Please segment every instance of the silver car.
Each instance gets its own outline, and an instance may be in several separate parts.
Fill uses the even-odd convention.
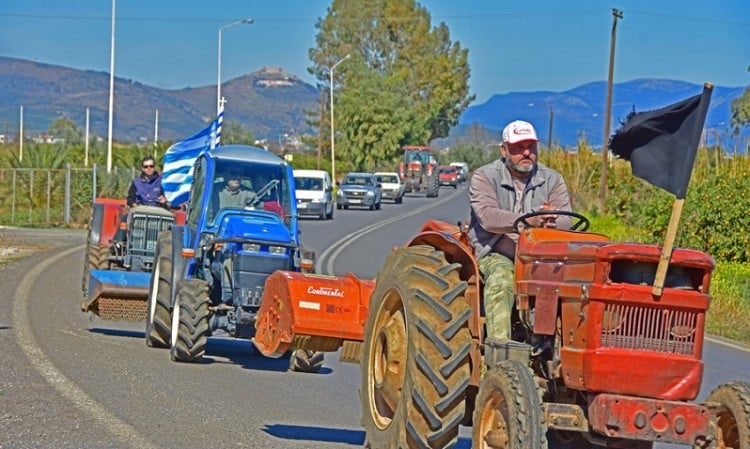
[[[375,175],[370,173],[363,173],[353,172],[346,175],[338,185],[339,187],[337,194],[337,209],[347,209],[351,206],[366,207],[372,210],[379,210],[381,207],[381,201],[382,195],[381,188],[381,184],[377,182]]]
[[[382,199],[387,200],[392,200],[397,204],[402,203],[405,192],[405,185],[401,180],[398,173],[394,172],[376,172],[375,176],[377,180],[381,185],[382,195]]]

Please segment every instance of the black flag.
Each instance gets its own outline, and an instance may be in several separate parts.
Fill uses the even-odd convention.
[[[674,194],[678,200],[685,197],[708,109],[713,85],[706,83],[703,93],[657,110],[635,113],[631,113],[624,124],[611,137],[609,147],[613,153],[631,162],[632,171],[634,175],[645,180]]]

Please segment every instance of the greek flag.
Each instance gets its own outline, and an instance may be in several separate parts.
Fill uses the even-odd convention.
[[[185,203],[189,198],[193,177],[192,171],[195,160],[205,151],[216,148],[219,144],[223,119],[223,107],[217,117],[208,127],[185,140],[176,143],[169,147],[164,156],[162,184],[167,201],[174,207]]]

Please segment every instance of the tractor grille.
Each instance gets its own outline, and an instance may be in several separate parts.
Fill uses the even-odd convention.
[[[130,254],[134,256],[152,256],[155,254],[157,238],[160,232],[169,229],[175,223],[174,216],[144,215],[134,215],[132,218],[132,226],[130,236]]]
[[[601,347],[607,347],[640,350],[689,355],[693,355],[695,351],[698,323],[698,313],[618,304],[605,304],[602,322]]]

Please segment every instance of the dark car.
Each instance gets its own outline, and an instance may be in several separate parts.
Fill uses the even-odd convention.
[[[438,170],[439,186],[452,186],[453,188],[457,188],[459,183],[459,174],[457,168],[453,166],[439,166]]]
[[[381,185],[377,180],[374,174],[370,173],[360,173],[354,172],[346,175],[338,185],[339,187],[337,195],[337,209],[347,209],[351,206],[366,207],[372,210],[379,210],[381,207],[381,197],[382,199]]]

